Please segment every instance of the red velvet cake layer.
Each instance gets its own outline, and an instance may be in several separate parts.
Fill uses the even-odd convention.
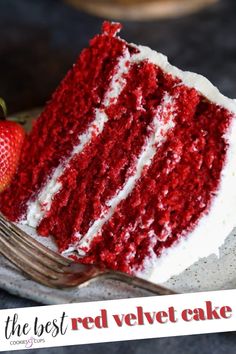
[[[27,206],[27,202],[34,199],[37,195],[37,193],[49,177],[51,173],[59,164],[62,160],[68,157],[73,149],[74,145],[78,143],[78,136],[86,130],[89,124],[94,118],[94,113],[95,109],[100,107],[105,94],[115,71],[118,60],[123,55],[124,49],[128,46],[122,41],[113,37],[114,27],[109,32],[107,26],[103,27],[107,32],[102,35],[97,36],[92,40],[89,48],[83,50],[76,63],[66,76],[55,92],[52,98],[41,115],[37,120],[26,142],[23,150],[18,173],[10,188],[4,193],[0,195],[0,207],[2,212],[11,220],[18,220],[25,214]]]

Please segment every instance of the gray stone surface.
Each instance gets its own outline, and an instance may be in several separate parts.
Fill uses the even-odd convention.
[[[102,20],[75,10],[61,1],[51,0],[0,0],[0,95],[6,98],[10,112],[22,110],[37,106],[43,105],[53,90],[75,59],[79,51],[86,45],[88,41],[100,28]],[[172,63],[186,70],[192,70],[205,75],[219,87],[222,92],[232,97],[236,97],[236,0],[221,0],[218,4],[197,14],[172,20],[152,21],[147,23],[137,22],[125,22],[122,34],[127,40],[147,45],[168,55]],[[199,353],[206,354],[211,353],[234,354],[236,347],[236,333],[231,333],[220,334],[202,335],[184,337],[89,345],[74,347],[31,350],[31,353],[41,353],[59,354],[80,352],[85,353],[133,353],[137,354],[148,353],[175,353],[192,354]],[[30,306],[35,306],[35,302],[18,298],[0,290],[0,308],[8,308]]]

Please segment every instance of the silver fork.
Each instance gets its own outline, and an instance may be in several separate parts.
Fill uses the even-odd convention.
[[[76,263],[52,251],[35,240],[0,214],[0,253],[11,262],[20,269],[33,280],[49,287],[64,289],[62,288],[80,287],[88,284],[92,281],[98,278],[107,278],[117,280],[149,291],[155,294],[162,295],[169,295],[175,293],[168,289],[140,278],[128,275],[128,274],[103,268],[93,265],[87,265]]]

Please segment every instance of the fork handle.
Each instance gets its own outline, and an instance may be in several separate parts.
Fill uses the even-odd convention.
[[[109,279],[117,280],[148,291],[153,293],[157,295],[172,295],[177,293],[169,289],[163,287],[157,284],[151,282],[144,279],[133,276],[131,276],[125,273],[117,271],[108,271],[100,275],[103,277]]]

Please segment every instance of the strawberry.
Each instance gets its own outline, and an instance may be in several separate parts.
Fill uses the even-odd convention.
[[[0,120],[0,192],[1,192],[8,187],[17,169],[20,155],[25,135],[24,129],[20,125],[15,122],[5,120],[6,111],[6,107],[4,102],[0,97],[0,106],[4,114],[4,118]]]

